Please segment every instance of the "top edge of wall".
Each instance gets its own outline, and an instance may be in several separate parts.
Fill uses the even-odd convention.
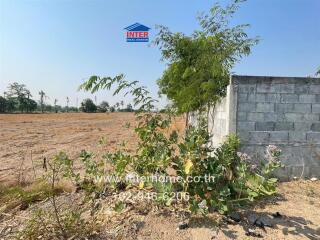
[[[294,83],[299,83],[303,84],[314,83],[320,84],[320,78],[310,77],[287,77],[267,76],[257,76],[237,75],[232,75],[231,78],[231,82],[235,84],[238,83],[246,84],[257,83],[281,83],[285,84]]]

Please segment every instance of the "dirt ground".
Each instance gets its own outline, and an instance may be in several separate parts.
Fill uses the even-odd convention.
[[[45,157],[49,158],[60,151],[65,151],[72,159],[76,159],[79,154],[82,150],[92,151],[99,156],[107,151],[111,151],[124,141],[130,150],[135,147],[136,140],[134,131],[132,127],[128,129],[123,126],[128,122],[133,126],[135,117],[133,113],[97,113],[93,114],[79,113],[70,113],[68,114],[0,114],[0,183],[22,181],[32,181],[35,175],[40,175],[39,169]],[[173,127],[182,128],[184,123],[182,119],[177,119]],[[104,139],[107,144],[99,145],[99,139]],[[35,168],[35,173],[32,169]],[[27,179],[21,179],[22,177]]]
[[[262,239],[320,239],[320,181],[298,180],[279,184],[278,194],[244,210],[240,211],[240,222],[234,222],[226,219],[220,215],[213,213],[206,217],[184,216],[169,209],[159,210],[150,209],[151,205],[142,204],[143,211],[138,211],[138,207],[133,208],[123,215],[123,220],[119,221],[116,226],[105,226],[109,232],[117,229],[117,237],[105,239],[194,239],[198,240],[213,239],[256,239],[246,235],[250,227],[255,233],[261,234]],[[134,130],[122,127],[127,121],[134,125],[134,114],[126,113],[92,114],[78,113],[74,114],[36,114],[24,115],[20,114],[0,115],[0,184],[24,180],[28,181],[41,174],[38,166],[42,164],[43,158],[48,158],[61,150],[66,151],[72,159],[76,159],[82,149],[94,152],[98,155],[109,150],[114,150],[119,144],[126,140],[129,148],[134,148],[136,141]],[[32,209],[32,208],[22,211],[18,210],[13,217],[7,216],[0,219],[0,239],[9,239],[5,237],[1,238],[1,232],[8,230],[6,222],[12,224],[11,228],[18,227]],[[258,217],[265,219],[271,226],[264,229],[254,226],[250,219]],[[183,119],[177,119],[173,127],[182,130],[184,123]],[[187,222],[187,227],[182,230],[176,230],[182,222]],[[110,212],[110,203],[100,203]],[[103,145],[99,144],[101,137],[108,143]],[[279,211],[279,216],[271,216]],[[20,179],[26,175],[26,179]]]

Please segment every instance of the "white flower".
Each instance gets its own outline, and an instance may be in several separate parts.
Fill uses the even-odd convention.
[[[237,152],[238,157],[243,161],[250,161],[251,159],[251,158],[248,154],[240,152]]]
[[[206,200],[202,200],[204,201],[201,201],[198,205],[199,208],[202,209],[207,209],[207,204]]]

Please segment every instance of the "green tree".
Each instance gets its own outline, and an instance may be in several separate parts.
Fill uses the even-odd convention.
[[[109,111],[109,109],[110,107],[108,102],[106,101],[102,101],[98,107],[98,111],[101,112],[105,112]]]
[[[97,111],[97,107],[92,100],[88,98],[88,99],[83,100],[81,104],[80,110],[83,112],[85,112],[90,113],[95,112]]]
[[[315,75],[318,76],[320,76],[320,66],[319,66],[317,71]]]
[[[120,111],[120,107],[119,109],[120,105],[120,103],[116,102],[118,103],[115,103],[114,107],[116,111]]]
[[[252,46],[258,43],[258,38],[249,38],[244,30],[250,25],[245,24],[232,27],[228,23],[238,8],[241,1],[235,1],[223,9],[218,3],[213,6],[208,14],[203,14],[198,17],[200,26],[200,30],[195,31],[191,36],[187,36],[181,32],[173,33],[167,27],[161,26],[157,26],[159,31],[153,43],[158,46],[162,54],[162,59],[168,62],[168,66],[159,80],[158,83],[160,90],[160,94],[164,94],[173,102],[173,106],[177,108],[180,113],[186,113],[204,108],[215,103],[226,94],[226,88],[229,83],[231,70],[235,63],[241,58],[249,54]]]
[[[26,100],[25,98],[25,102],[26,108],[28,112],[32,112],[36,110],[37,108],[37,102],[32,99],[27,98]]]
[[[3,113],[7,111],[7,101],[4,97],[0,96],[0,113]]]
[[[17,110],[18,102],[16,98],[8,98],[7,100],[7,104],[6,108],[8,112],[13,112]]]
[[[115,112],[115,110],[116,110],[114,106],[111,106],[110,108],[110,112]]]
[[[20,84],[16,82],[14,82],[8,86],[8,90],[6,93],[7,98],[8,100],[10,99],[12,103],[15,103],[19,106],[17,107],[22,113],[25,109],[28,113],[28,101],[32,96],[30,92],[26,87],[24,84]]]
[[[127,104],[127,106],[125,110],[128,112],[133,112],[133,108],[131,104]]]

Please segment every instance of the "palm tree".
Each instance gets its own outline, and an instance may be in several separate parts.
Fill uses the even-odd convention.
[[[58,99],[54,99],[54,105],[55,111],[57,114],[57,105]]]
[[[66,97],[67,107],[66,109],[68,113],[68,109],[70,100],[68,96]]]
[[[117,110],[118,112],[119,110],[119,106],[121,105],[117,102],[115,105],[115,107]]]
[[[44,100],[48,98],[48,95],[47,97],[45,93],[42,89],[39,93],[40,97],[40,101],[41,111],[43,114],[44,110],[43,108],[44,104]],[[30,93],[31,92],[27,93],[28,95],[28,99],[29,97]]]

